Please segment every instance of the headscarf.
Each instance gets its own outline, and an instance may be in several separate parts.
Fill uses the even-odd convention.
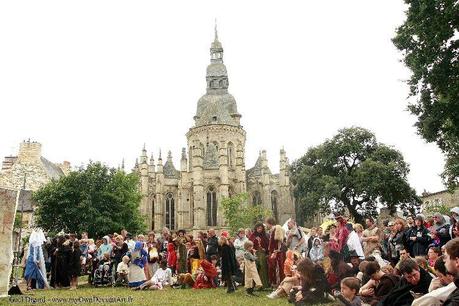
[[[433,226],[435,230],[437,230],[441,227],[444,226],[446,221],[444,217],[441,213],[435,213],[434,216],[438,218],[437,219]]]
[[[44,245],[42,244],[46,242],[46,238],[45,237],[42,229],[37,229],[39,230],[33,230],[29,238],[29,246],[33,246],[34,247]]]
[[[147,253],[144,249],[143,246],[143,242],[139,241],[136,241],[135,244],[134,250],[132,251],[131,256],[133,260],[132,262],[136,265],[140,267],[140,268],[144,268],[144,267],[147,262]]]

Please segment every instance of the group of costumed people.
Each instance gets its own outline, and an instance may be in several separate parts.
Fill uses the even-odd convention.
[[[116,280],[115,285],[126,285],[135,290],[150,289],[162,290],[167,287],[205,289],[226,286],[228,294],[234,292],[238,286],[244,286],[247,295],[256,296],[263,290],[269,290],[268,299],[284,298],[295,305],[335,302],[346,306],[375,305],[459,305],[459,207],[454,207],[448,217],[437,213],[427,217],[421,215],[391,218],[378,223],[370,217],[365,219],[365,225],[350,222],[345,216],[337,215],[327,225],[306,229],[299,227],[292,218],[283,225],[279,224],[270,216],[250,229],[239,229],[233,237],[228,231],[222,230],[218,233],[213,229],[194,235],[183,230],[173,233],[165,227],[161,232],[134,236],[125,231],[107,235],[95,242],[84,232],[79,240],[75,234],[59,236],[47,241],[42,232],[31,235],[25,273],[25,278],[31,288],[47,288],[46,271],[50,287],[67,287],[76,288],[75,277],[79,271],[89,271],[93,278],[97,275],[96,271],[115,271]],[[88,262],[92,262],[92,268],[87,267]],[[49,269],[43,269],[49,263]]]

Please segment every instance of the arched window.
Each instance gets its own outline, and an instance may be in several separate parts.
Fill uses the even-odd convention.
[[[208,226],[216,226],[217,222],[217,201],[216,192],[213,186],[208,187],[207,196],[207,222]]]
[[[168,193],[166,194],[165,211],[165,226],[169,228],[171,230],[175,230],[175,208],[174,199],[172,193]]]
[[[273,216],[276,220],[280,220],[278,218],[278,195],[277,191],[273,190],[271,193],[271,204],[272,208]]]
[[[260,192],[256,191],[253,193],[252,204],[255,205],[261,205],[262,203]]]
[[[229,143],[228,144],[227,149],[228,161],[228,165],[229,169],[233,169],[234,165],[234,146],[231,142]]]

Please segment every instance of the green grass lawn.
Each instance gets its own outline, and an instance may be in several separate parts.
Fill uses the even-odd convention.
[[[124,287],[111,288],[113,287],[94,288],[87,286],[81,286],[76,290],[61,289],[51,290],[37,290],[22,296],[17,296],[0,299],[0,305],[60,305],[64,304],[83,305],[181,305],[207,305],[211,306],[216,305],[242,305],[246,306],[255,305],[290,305],[286,299],[281,299],[271,300],[266,297],[267,291],[257,292],[258,297],[252,297],[246,296],[244,288],[240,287],[235,293],[227,294],[225,289],[221,288],[215,289],[173,289],[169,288],[161,291],[156,290],[140,291],[133,291]],[[94,299],[92,303],[90,299]]]

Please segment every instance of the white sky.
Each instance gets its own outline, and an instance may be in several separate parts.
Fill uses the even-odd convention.
[[[373,130],[379,141],[393,146],[401,151],[411,166],[410,183],[418,190],[438,191],[443,188],[440,177],[444,162],[442,154],[434,144],[427,144],[417,135],[414,126],[415,118],[406,111],[408,88],[404,81],[410,74],[400,61],[401,55],[390,42],[396,27],[403,22],[405,7],[402,0],[382,1],[138,1],[0,1],[0,156],[16,154],[21,141],[28,138],[43,143],[43,156],[54,162],[69,161],[77,167],[92,158],[117,167],[124,156],[130,170],[144,143],[150,153],[152,149],[157,160],[159,148],[163,150],[163,161],[168,150],[172,150],[175,164],[178,169],[181,148],[186,146],[185,134],[192,125],[198,99],[205,93],[205,71],[209,61],[209,50],[214,32],[214,18],[218,20],[219,37],[224,47],[224,61],[228,70],[231,93],[235,96],[242,117],[241,122],[247,132],[246,169],[253,167],[260,149],[266,149],[271,169],[278,172],[279,149],[284,146],[291,161],[298,158],[311,146],[316,145],[333,136],[339,128],[357,125]]]

